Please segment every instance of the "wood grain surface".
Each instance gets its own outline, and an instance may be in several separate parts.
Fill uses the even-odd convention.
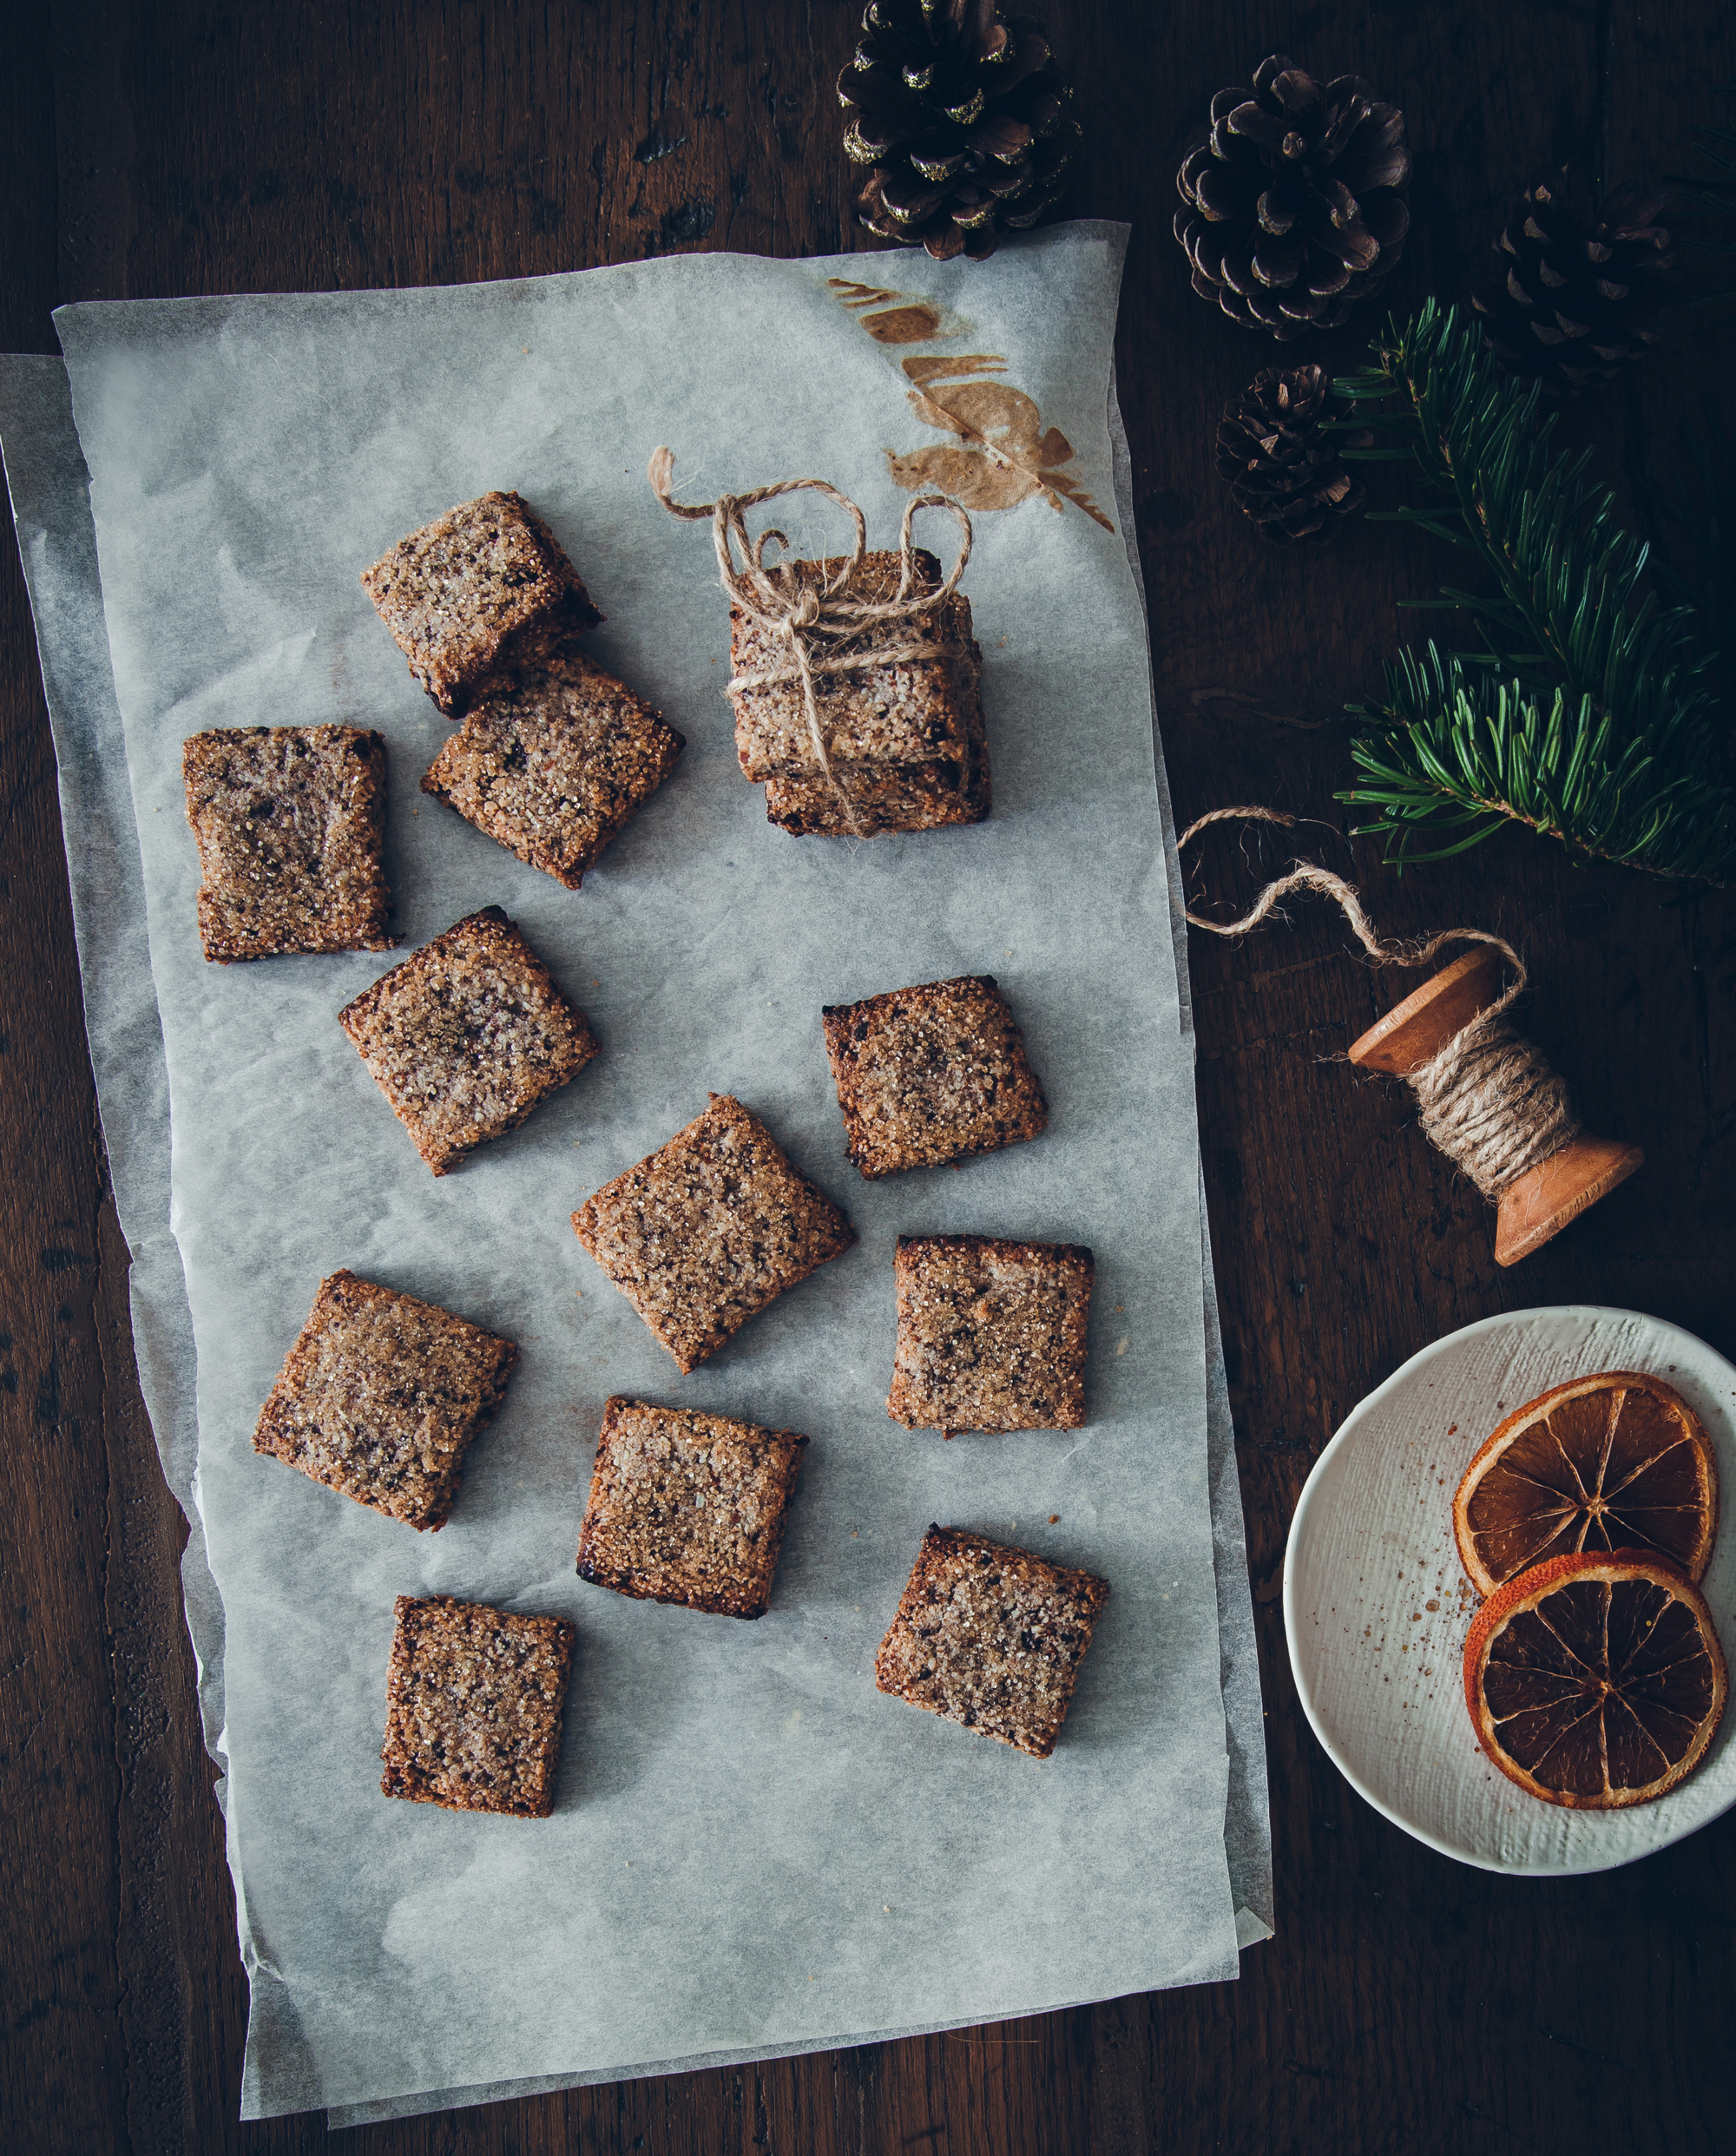
[[[1133,445],[1161,722],[1179,818],[1251,799],[1320,819],[1287,841],[1356,876],[1385,932],[1473,921],[1524,943],[1536,983],[1525,1028],[1577,1082],[1589,1127],[1643,1144],[1647,1168],[1534,1259],[1497,1272],[1487,1207],[1418,1137],[1399,1091],[1331,1060],[1412,984],[1371,973],[1320,904],[1236,948],[1194,937],[1201,1129],[1260,1638],[1278,1872],[1278,1938],[1244,1955],[1240,1983],[1159,1994],[944,2037],[608,2087],[356,2131],[354,2155],[860,2156],[1147,2156],[1147,2152],[1723,2151],[1736,2140],[1736,1817],[1630,1870],[1563,1882],[1489,1877],[1425,1851],[1354,1798],[1314,1743],[1295,1701],[1277,1601],[1286,1529],[1309,1464],[1355,1402],[1426,1341],[1489,1311],[1578,1299],[1654,1311],[1736,1352],[1736,908],[1722,895],[1682,904],[1640,877],[1573,868],[1556,847],[1516,833],[1398,881],[1346,832],[1345,699],[1375,688],[1404,597],[1427,595],[1443,566],[1426,540],[1360,523],[1320,555],[1266,550],[1228,503],[1211,463],[1219,409],[1277,353],[1196,298],[1170,231],[1174,171],[1213,94],[1279,49],[1321,74],[1355,70],[1406,108],[1416,158],[1413,238],[1390,303],[1458,293],[1519,188],[1570,153],[1615,179],[1684,165],[1691,127],[1730,116],[1736,16],[1706,0],[1476,0],[1302,5],[1086,0],[1049,11],[1087,134],[1068,209],[1134,227],[1118,340],[1119,388]],[[22,0],[6,44],[0,287],[5,348],[54,351],[49,308],[64,299],[444,282],[557,271],[701,247],[794,255],[878,245],[853,229],[832,81],[850,53],[855,10],[833,0],[355,0],[227,7],[197,0]],[[0,2141],[8,2150],[304,2152],[326,2139],[319,2114],[245,2127],[236,2121],[247,1996],[178,1593],[184,1523],[162,1485],[132,1364],[126,1284],[85,1048],[48,724],[10,531],[0,574]],[[1717,367],[1714,330],[1700,328],[1647,362],[1640,383],[1570,417],[1624,488],[1674,459],[1676,421]],[[1199,847],[1195,896],[1234,904],[1286,849],[1227,832]],[[1348,364],[1376,325],[1364,315],[1309,355]]]

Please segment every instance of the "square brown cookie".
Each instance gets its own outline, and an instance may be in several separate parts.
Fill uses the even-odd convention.
[[[550,1814],[575,1628],[568,1620],[519,1614],[447,1597],[398,1597],[395,1602],[396,1628],[391,1653],[382,1793],[449,1808],[541,1817]]]
[[[202,879],[196,904],[199,930],[206,959],[223,963],[279,955],[392,949],[396,941],[385,932],[390,900],[382,867],[386,745],[379,733],[339,726],[216,730],[190,737],[182,747],[187,818],[197,842]]]
[[[876,1656],[878,1688],[1041,1758],[1051,1755],[1099,1613],[1109,1596],[1109,1583],[1095,1574],[1055,1566],[1029,1553],[961,1529],[930,1526],[891,1625]]]
[[[966,1235],[898,1239],[895,1260],[898,1331],[889,1416],[908,1428],[939,1429],[946,1432],[1079,1428],[1084,1422],[1083,1378],[1094,1259],[1089,1248]]]
[[[495,491],[458,506],[400,542],[360,575],[363,585],[420,684],[448,715],[458,715],[492,680],[544,661],[604,619],[591,601],[582,582],[547,526],[515,492]]]
[[[461,815],[524,861],[575,890],[603,850],[673,769],[685,741],[654,709],[589,661],[573,652],[522,674],[516,686],[477,702],[420,782],[423,792],[444,799]]]
[[[278,1458],[320,1483],[420,1529],[439,1529],[450,1515],[466,1449],[498,1409],[519,1353],[516,1346],[439,1307],[341,1271],[322,1281],[313,1307],[261,1412],[253,1438],[255,1451]]]
[[[806,1436],[714,1415],[667,1408],[616,1397],[606,1407],[578,1550],[578,1576],[624,1594],[744,1619],[757,1619],[766,1611]]]
[[[855,1232],[843,1213],[790,1164],[762,1124],[733,1096],[711,1094],[709,1108],[656,1152],[595,1193],[571,1219],[580,1241],[685,1372],[692,1371],[776,1297],[855,1242]]]
[[[965,713],[955,686],[953,663],[944,650],[934,656],[815,674],[816,691],[832,764],[912,764],[964,755]],[[817,765],[802,690],[794,676],[755,682],[758,674],[782,675],[792,665],[788,647],[737,608],[732,608],[730,700],[735,713],[738,756],[749,780],[814,775]],[[878,627],[874,640],[890,651],[921,643],[956,643],[957,617],[950,602]],[[870,602],[890,601],[897,593],[901,560],[896,552],[870,552],[864,556],[851,596]],[[845,567],[845,557],[782,564],[774,573],[805,587],[837,575]],[[934,555],[918,549],[914,555],[917,593],[936,592],[944,579]]]
[[[965,976],[879,995],[851,1005],[823,1010],[824,1035],[845,1126],[850,1159],[865,1178],[940,1163],[1034,1138],[1048,1126],[1047,1102],[1029,1062],[1018,1028],[992,976]]]
[[[434,1174],[445,1174],[479,1144],[511,1130],[549,1093],[568,1082],[597,1051],[585,1015],[560,995],[548,970],[501,909],[490,907],[465,917],[385,975],[339,1013],[339,1021]]]
[[[955,593],[940,609],[940,641],[946,644],[955,695],[963,720],[963,734],[944,757],[894,764],[832,761],[833,785],[811,766],[802,776],[773,776],[766,786],[767,820],[792,835],[875,837],[887,832],[919,831],[983,821],[990,812],[991,786],[986,730],[980,694],[981,652],[970,634],[970,601]]]

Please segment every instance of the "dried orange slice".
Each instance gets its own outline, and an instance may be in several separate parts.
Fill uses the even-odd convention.
[[[1696,1587],[1653,1555],[1627,1551],[1608,1555],[1567,1555],[1545,1561],[1496,1590],[1474,1620],[1463,1657],[1467,1703],[1483,1751],[1505,1775],[1535,1798],[1575,1809],[1621,1809],[1661,1797],[1690,1773],[1704,1754],[1722,1716],[1727,1689],[1726,1672],[1712,1615]]]
[[[1476,1454],[1455,1495],[1454,1527],[1462,1563],[1472,1584],[1484,1595],[1533,1565],[1564,1554],[1629,1549],[1654,1551],[1695,1581],[1704,1575],[1717,1525],[1717,1478],[1712,1447],[1697,1417],[1673,1388],[1652,1375],[1616,1371],[1575,1379],[1534,1399],[1507,1417]]]

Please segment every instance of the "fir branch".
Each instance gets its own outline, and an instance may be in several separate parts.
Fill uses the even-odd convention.
[[[1351,424],[1374,423],[1404,444],[1423,480],[1423,501],[1385,514],[1471,552],[1489,575],[1486,589],[1443,586],[1439,601],[1469,619],[1479,645],[1455,654],[1403,653],[1389,670],[1385,704],[1350,708],[1378,726],[1352,746],[1361,779],[1339,799],[1373,806],[1391,859],[1402,863],[1460,851],[1511,820],[1557,838],[1575,851],[1669,876],[1720,882],[1736,861],[1732,776],[1688,604],[1666,606],[1646,585],[1648,548],[1619,523],[1612,496],[1592,478],[1589,453],[1556,447],[1555,414],[1539,417],[1540,391],[1510,382],[1483,348],[1476,324],[1430,301],[1409,324],[1372,345],[1376,365],[1335,385],[1357,408]],[[1417,842],[1450,832],[1451,844],[1426,854]]]
[[[1387,838],[1388,858],[1400,866],[1457,855],[1512,821],[1562,841],[1583,857],[1644,867],[1661,875],[1693,881],[1718,881],[1730,863],[1730,787],[1692,770],[1663,766],[1642,737],[1617,735],[1612,715],[1587,693],[1575,697],[1562,686],[1542,694],[1443,654],[1431,643],[1421,656],[1406,650],[1388,669],[1388,701],[1376,710],[1351,707],[1381,722],[1381,730],[1351,744],[1359,779],[1338,799],[1377,810],[1377,820],[1353,828]]]

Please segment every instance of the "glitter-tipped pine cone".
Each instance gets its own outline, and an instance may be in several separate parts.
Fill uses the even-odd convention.
[[[1357,302],[1374,292],[1398,264],[1409,224],[1405,196],[1410,169],[1402,111],[1372,98],[1365,82],[1348,75],[1321,84],[1281,56],[1271,56],[1254,73],[1253,92],[1223,89],[1212,100],[1210,137],[1188,153],[1176,177],[1184,204],[1174,218],[1174,233],[1193,262],[1193,286],[1236,321],[1286,340],[1343,323]]]
[[[838,77],[838,95],[850,119],[844,146],[852,160],[872,167],[857,204],[863,226],[881,237],[924,246],[937,260],[990,255],[1002,230],[1033,227],[1057,200],[1080,131],[1041,25],[1029,16],[1002,16],[994,0],[870,0],[853,62]]]

